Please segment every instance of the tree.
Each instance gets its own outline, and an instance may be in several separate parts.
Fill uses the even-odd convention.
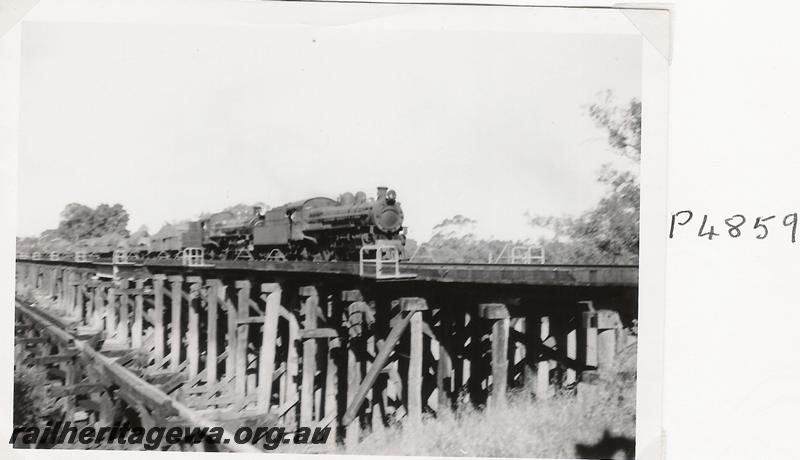
[[[39,241],[39,238],[32,236],[30,237],[16,237],[16,252],[34,252]]]
[[[249,220],[253,217],[254,208],[259,207],[265,210],[269,210],[268,206],[262,202],[259,202],[252,205],[241,203],[232,206],[228,206],[218,213],[210,213],[206,212],[202,213],[198,216],[198,220],[203,220],[220,213],[230,213],[235,220],[245,222]]]
[[[492,239],[486,239],[478,238],[474,232],[477,221],[461,214],[445,219],[434,227],[435,233],[425,245],[437,262],[468,263],[485,263],[495,259],[507,245],[524,244],[521,242],[516,242]]]
[[[623,105],[617,105],[612,92],[608,90],[599,95],[600,100],[588,106],[588,113],[597,126],[608,131],[608,141],[611,147],[615,149],[618,154],[638,163],[641,156],[641,102],[635,98]]]
[[[110,205],[106,204],[101,204],[95,209],[79,203],[69,203],[61,214],[62,219],[57,230],[57,236],[73,242],[78,240],[100,236],[109,233],[117,233],[124,236],[128,236],[127,225],[130,217],[121,204]]]
[[[548,259],[557,263],[593,263],[638,264],[639,237],[640,186],[638,172],[641,155],[641,102],[635,99],[624,105],[616,105],[612,93],[608,91],[601,95],[600,100],[588,106],[588,114],[599,128],[607,131],[609,144],[618,155],[628,160],[636,167],[636,171],[621,169],[610,164],[604,164],[596,179],[607,186],[607,192],[596,207],[576,217],[528,216],[532,225],[549,229],[554,235],[550,238],[540,240],[548,255]]]
[[[72,241],[92,236],[92,221],[94,212],[93,209],[85,205],[77,203],[69,203],[64,209],[61,214],[62,219],[57,230],[58,234],[64,238]]]
[[[57,229],[47,229],[41,233],[39,238],[39,242],[50,242],[62,238],[60,231]]]
[[[117,233],[123,236],[129,236],[127,225],[130,217],[121,204],[118,203],[111,206],[104,204],[100,204],[95,210],[92,219],[92,226],[98,233],[94,236],[99,236],[108,233]]]

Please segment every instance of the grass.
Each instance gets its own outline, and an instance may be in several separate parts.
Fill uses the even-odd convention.
[[[549,400],[536,400],[525,389],[511,393],[505,408],[478,409],[464,403],[453,411],[446,411],[435,417],[424,418],[419,425],[397,425],[368,436],[358,445],[347,449],[345,453],[358,454],[448,456],[574,458],[633,458],[635,431],[635,379],[603,378],[587,389],[581,384],[582,395],[560,394]],[[619,367],[635,366],[635,345],[620,356]]]

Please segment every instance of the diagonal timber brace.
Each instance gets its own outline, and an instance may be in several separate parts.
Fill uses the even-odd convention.
[[[367,371],[365,376],[355,393],[354,397],[348,406],[342,419],[342,425],[346,426],[353,422],[368,392],[376,382],[378,376],[385,366],[392,351],[411,321],[411,317],[419,312],[412,311],[399,313],[400,318],[395,323],[388,335],[385,342]]]

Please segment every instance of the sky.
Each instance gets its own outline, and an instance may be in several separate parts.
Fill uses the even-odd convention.
[[[479,236],[520,240],[533,236],[524,214],[577,214],[595,205],[605,189],[595,179],[601,164],[615,160],[604,131],[596,127],[585,111],[601,91],[611,90],[621,104],[641,94],[641,39],[635,35],[540,33],[517,29],[457,30],[290,24],[232,25],[27,22],[22,31],[19,176],[17,230],[21,237],[57,227],[63,207],[72,201],[89,205],[122,203],[130,215],[130,231],[144,224],[154,233],[166,222],[190,218],[238,203],[263,202],[271,206],[314,196],[331,196],[363,190],[373,197],[378,185],[396,189],[411,237],[425,241],[439,221],[460,213],[476,220]]]

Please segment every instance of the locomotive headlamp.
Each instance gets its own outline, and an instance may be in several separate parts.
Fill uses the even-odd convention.
[[[389,190],[386,195],[386,202],[389,204],[393,204],[396,200],[396,192],[393,190]]]

